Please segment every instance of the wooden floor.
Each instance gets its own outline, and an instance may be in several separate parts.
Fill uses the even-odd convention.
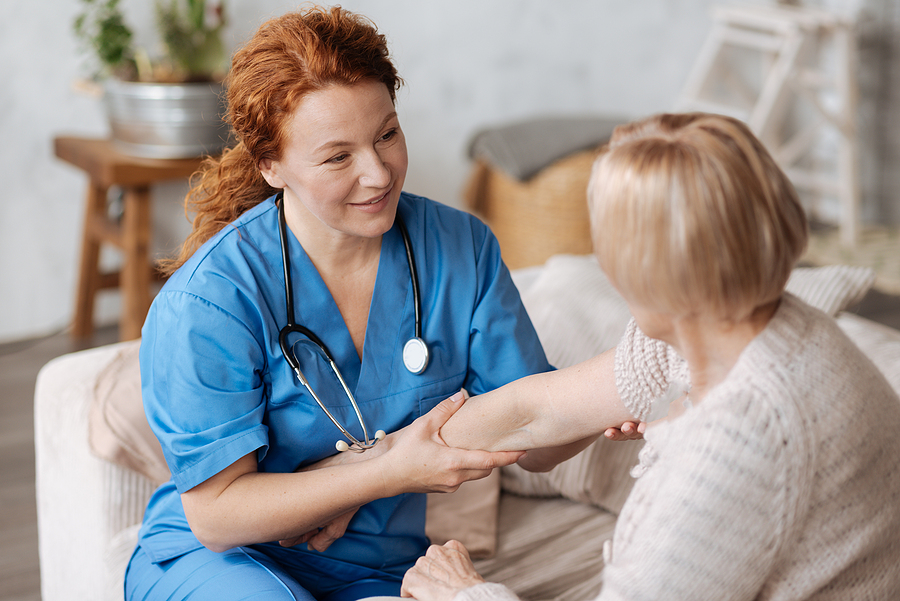
[[[114,327],[101,329],[90,341],[74,342],[64,333],[36,340],[0,345],[0,446],[0,559],[0,601],[40,601],[40,592],[34,479],[33,400],[35,378],[40,368],[52,358],[67,353],[116,341],[118,332]],[[872,291],[854,312],[900,330],[900,298],[885,295]]]
[[[100,329],[90,341],[74,342],[64,333],[40,339],[0,345],[0,601],[40,601],[40,592],[35,495],[35,466],[33,404],[34,386],[38,370],[51,359],[62,354],[117,341],[117,329],[113,327]]]

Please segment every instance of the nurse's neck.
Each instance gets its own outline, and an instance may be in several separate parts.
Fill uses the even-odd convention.
[[[285,215],[290,235],[294,235],[303,247],[329,291],[344,321],[356,349],[358,357],[362,360],[369,313],[379,265],[382,236],[371,238],[349,235],[325,226],[319,219],[309,213],[298,215],[290,211],[291,204],[287,204]]]
[[[303,208],[298,210],[295,203],[286,203],[285,217],[289,232],[297,239],[316,268],[326,281],[347,278],[351,279],[358,278],[373,269],[377,271],[381,248],[382,236],[370,237],[357,236],[341,232],[326,225],[318,218]]]

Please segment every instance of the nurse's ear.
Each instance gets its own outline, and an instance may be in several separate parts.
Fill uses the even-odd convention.
[[[258,167],[263,177],[272,188],[283,189],[287,187],[283,179],[278,175],[279,163],[267,158],[259,161]]]

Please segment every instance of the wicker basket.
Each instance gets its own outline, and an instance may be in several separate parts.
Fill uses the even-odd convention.
[[[550,256],[561,253],[576,254],[590,254],[592,250],[586,192],[592,164],[600,148],[575,153],[553,163],[525,182],[519,181],[481,160],[476,160],[464,194],[464,199],[469,210],[478,215],[491,227],[499,241],[503,258],[510,269],[543,264]]]

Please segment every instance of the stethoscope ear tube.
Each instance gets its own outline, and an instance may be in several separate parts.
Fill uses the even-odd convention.
[[[421,316],[421,301],[416,264],[411,246],[409,235],[402,217],[398,213],[396,216],[396,222],[400,230],[403,241],[410,273],[411,283],[413,289],[414,305],[415,327],[415,338],[422,339]],[[423,346],[425,341],[422,341]]]
[[[402,218],[398,212],[396,219],[404,243],[413,291],[415,323],[415,336],[404,345],[402,356],[404,364],[408,371],[415,375],[421,374],[427,367],[430,357],[427,345],[422,338],[421,313],[421,299],[416,265],[407,229]]]

